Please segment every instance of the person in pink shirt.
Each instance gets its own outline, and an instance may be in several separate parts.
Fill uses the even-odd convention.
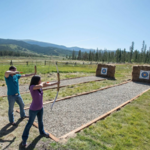
[[[24,130],[22,137],[22,146],[26,146],[26,142],[28,138],[29,134],[29,131],[34,121],[36,116],[37,116],[39,129],[40,135],[45,135],[43,136],[49,137],[49,134],[44,131],[43,120],[43,93],[42,88],[44,87],[51,86],[59,83],[57,82],[54,83],[50,84],[52,83],[43,82],[41,81],[41,77],[37,75],[36,75],[32,77],[31,82],[29,88],[32,98],[32,102],[30,106],[29,113],[29,120]]]

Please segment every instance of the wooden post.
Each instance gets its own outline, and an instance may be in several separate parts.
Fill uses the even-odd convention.
[[[13,65],[13,63],[11,59],[10,65]]]

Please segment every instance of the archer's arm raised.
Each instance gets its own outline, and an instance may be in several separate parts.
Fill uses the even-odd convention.
[[[5,77],[8,78],[10,74],[11,75],[19,74],[19,72],[17,71],[11,71],[9,70],[5,72]]]
[[[31,73],[33,74],[29,74],[21,75],[21,78],[25,77],[29,77],[35,75],[35,73]]]
[[[53,86],[54,85],[58,84],[58,82],[54,82],[50,83],[51,82],[46,82],[43,87]]]
[[[23,77],[29,77],[35,75],[36,75],[37,71],[36,66],[33,68],[35,68],[35,72],[30,74],[21,75],[21,79]]]
[[[47,82],[42,82],[39,84],[34,86],[33,89],[34,90],[40,89],[44,87],[44,84]]]
[[[44,87],[50,86],[58,84],[58,82],[53,83],[49,83],[43,82],[39,84],[34,86],[33,89],[34,90],[40,89]]]

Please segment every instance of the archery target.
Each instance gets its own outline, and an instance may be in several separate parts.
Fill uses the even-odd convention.
[[[101,71],[102,76],[103,75],[107,75],[107,68],[103,68],[102,66]]]
[[[149,79],[149,74],[150,72],[148,71],[140,70],[140,74],[139,78],[142,79]]]

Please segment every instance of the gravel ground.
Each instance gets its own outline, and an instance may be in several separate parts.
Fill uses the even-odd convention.
[[[89,77],[85,77],[77,78],[73,79],[63,80],[60,82],[60,86],[62,86],[76,84],[85,82],[98,80],[105,79],[101,77],[91,76],[87,76]],[[0,96],[7,95],[7,87],[0,87]],[[20,92],[25,92],[29,91],[28,88],[29,85],[25,85],[23,86],[22,84],[20,87],[19,85]],[[57,87],[57,85],[53,85],[55,86],[50,86],[53,87]]]
[[[129,83],[114,87],[104,90],[93,93],[86,95],[76,97],[61,101],[55,103],[53,109],[53,111],[51,111],[51,103],[44,105],[44,113],[43,117],[44,123],[44,127],[51,133],[57,137],[59,137],[73,130],[82,125],[87,123],[92,120],[109,111],[123,103],[131,99],[150,87],[150,85],[146,84],[137,83],[133,82],[129,82]],[[27,115],[28,114],[28,110],[26,110]]]

